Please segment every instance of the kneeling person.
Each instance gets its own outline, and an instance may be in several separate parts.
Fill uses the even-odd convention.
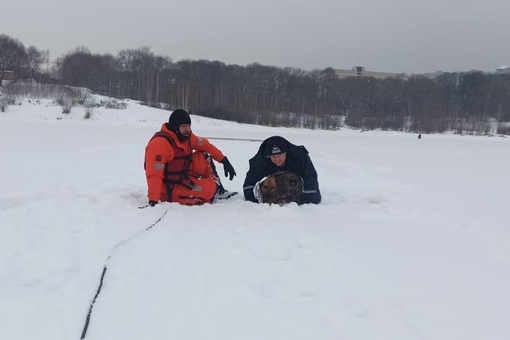
[[[169,122],[164,124],[159,132],[152,137],[145,150],[145,169],[147,181],[149,205],[153,206],[159,202],[177,202],[181,204],[192,205],[210,203],[219,195],[225,195],[226,191],[223,187],[219,178],[216,173],[213,159],[223,164],[225,175],[232,180],[236,173],[232,165],[219,149],[214,146],[205,138],[199,137],[192,133],[190,115],[183,109],[177,109],[170,114]]]
[[[257,153],[249,160],[249,168],[243,186],[245,199],[257,203],[263,202],[260,197],[256,197],[257,186],[261,180],[268,176],[280,174],[284,172],[288,172],[296,174],[302,179],[302,196],[299,201],[295,199],[292,201],[297,201],[301,204],[305,204],[309,203],[316,204],[320,203],[322,198],[319,186],[317,172],[305,147],[293,144],[281,136],[273,136],[263,141],[259,148]],[[282,193],[279,194],[281,199]]]

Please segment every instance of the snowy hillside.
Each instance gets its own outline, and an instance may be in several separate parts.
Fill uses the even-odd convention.
[[[109,266],[92,313],[86,339],[277,340],[336,340],[340,339],[387,340],[509,340],[508,307],[510,303],[510,233],[508,217],[510,158],[510,139],[425,134],[421,140],[412,134],[383,132],[319,131],[252,126],[192,116],[192,128],[197,135],[207,137],[228,156],[239,175],[231,182],[224,179],[225,188],[241,192],[249,158],[257,151],[259,141],[273,135],[282,135],[295,144],[305,144],[318,171],[324,201],[319,205],[268,206],[246,202],[241,195],[216,204],[194,207],[165,203],[150,209],[137,209],[147,201],[142,159],[147,141],[168,118],[169,112],[145,107],[129,100],[127,110],[96,108],[90,120],[83,119],[84,109],[77,107],[67,116],[49,100],[25,101],[0,114],[0,252],[0,339],[19,340],[46,339],[59,340],[80,339],[90,304],[95,295],[105,263]],[[165,213],[163,220],[146,230]],[[247,141],[235,141],[224,138],[243,138]]]

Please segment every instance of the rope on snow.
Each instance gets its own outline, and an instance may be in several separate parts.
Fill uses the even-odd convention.
[[[122,245],[137,237],[143,233],[151,229],[163,219],[166,214],[167,214],[168,210],[166,210],[163,215],[148,227],[143,230],[139,232],[116,244],[113,248],[110,254],[105,262],[96,293],[89,307],[84,326],[81,336],[81,340],[85,339],[90,322],[91,317],[94,305],[101,291],[107,270],[107,266],[108,262],[112,256],[116,249],[117,249]]]

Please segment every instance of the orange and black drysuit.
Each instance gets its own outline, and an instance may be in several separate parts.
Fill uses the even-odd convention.
[[[155,134],[149,142],[145,150],[145,168],[148,187],[148,201],[167,201],[190,205],[207,203],[212,201],[218,187],[219,179],[214,175],[208,155],[220,163],[225,157],[222,152],[213,145],[205,138],[199,137],[191,133],[187,140],[181,141],[174,132],[169,130],[165,122],[159,132]]]

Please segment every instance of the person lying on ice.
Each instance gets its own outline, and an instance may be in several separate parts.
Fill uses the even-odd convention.
[[[257,183],[267,176],[284,171],[294,172],[301,177],[303,181],[303,188],[302,203],[311,203],[316,204],[320,203],[322,198],[319,186],[317,172],[305,147],[294,145],[284,138],[280,136],[272,136],[263,141],[255,155],[249,161],[249,168],[243,185],[244,195],[246,200],[258,203],[258,201],[253,190]]]
[[[206,139],[195,135],[191,129],[191,120],[188,112],[182,109],[177,109],[171,113],[168,123],[164,123],[160,131],[151,138],[145,150],[145,170],[148,188],[148,195],[149,206],[153,206],[160,202],[176,202],[186,205],[193,205],[211,203],[216,199],[228,198],[232,194],[225,190],[216,172],[213,159],[223,164],[225,175],[232,180],[236,174],[235,170],[223,153]]]

